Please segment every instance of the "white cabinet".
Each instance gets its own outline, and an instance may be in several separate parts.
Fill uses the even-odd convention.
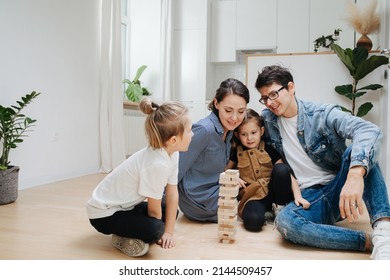
[[[236,50],[267,50],[276,48],[277,24],[277,1],[273,0],[212,0],[211,17],[211,62],[236,62]]]
[[[184,102],[204,102],[206,98],[205,92],[206,84],[206,38],[205,31],[200,29],[191,29],[187,30],[174,30],[174,81],[175,99]]]
[[[333,0],[322,1],[318,0],[210,0],[212,5],[211,14],[211,62],[237,62],[237,50],[253,50],[276,49],[276,53],[291,53],[314,52],[314,40],[323,35],[325,36],[333,34],[334,30],[341,29],[339,45],[344,48],[354,48],[355,42],[360,36],[351,28],[346,20],[348,9],[347,1]],[[373,42],[373,49],[377,49],[380,43],[378,34],[369,35]],[[368,6],[371,0],[357,0],[356,4],[363,8]],[[383,0],[379,4],[379,9],[383,8]]]
[[[183,102],[189,109],[192,121],[196,121],[205,116],[206,112],[205,106],[208,71],[207,69],[208,61],[207,55],[208,47],[208,35],[207,30],[209,4],[208,0],[173,0],[174,27],[173,34],[173,90],[172,99]]]
[[[289,53],[308,52],[311,47],[309,44],[310,4],[310,0],[278,0],[277,30],[277,53]]]
[[[314,52],[314,40],[323,35],[325,36],[333,34],[335,29],[341,29],[339,45],[344,48],[354,48],[355,42],[355,35],[354,30],[350,27],[345,19],[347,11],[347,1],[333,0],[322,1],[316,0],[278,0],[277,44],[277,53],[289,53],[310,52]],[[363,5],[369,0],[358,0],[358,5]]]
[[[213,1],[211,4],[211,52],[210,54],[211,58],[211,62],[236,62],[236,0],[227,0],[225,1]]]
[[[236,46],[237,50],[248,50],[271,49],[276,48],[277,24],[277,5],[278,1],[272,0],[237,0],[237,16],[236,20],[237,24],[236,29]],[[291,19],[295,18],[295,14]]]

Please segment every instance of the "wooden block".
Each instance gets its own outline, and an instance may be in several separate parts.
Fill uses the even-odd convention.
[[[237,211],[233,210],[235,209],[233,208],[229,209],[218,209],[217,213],[221,215],[228,216],[235,216],[237,215]]]
[[[218,200],[218,206],[231,206],[233,207],[237,205],[238,203],[237,199],[233,198],[235,199],[227,199],[223,197],[220,197]]]
[[[219,224],[218,227],[218,231],[234,232],[236,231],[237,226],[235,225],[223,224]]]
[[[223,239],[223,238],[219,241],[222,241],[220,242],[226,244],[230,244],[234,243],[235,240],[233,239]]]
[[[220,225],[218,228],[218,233],[230,235],[235,234],[233,233],[237,232],[237,227],[232,225]]]
[[[218,237],[223,238],[221,237],[228,238],[234,238],[236,233],[236,230],[232,231],[224,230],[219,230],[218,233]]]
[[[218,215],[218,221],[219,225],[223,225],[223,222],[221,221],[232,219],[230,218],[234,217],[234,220],[237,221],[237,220],[236,216],[232,216]]]
[[[237,220],[237,213],[231,212],[232,213],[226,212],[219,212],[217,213],[218,217],[218,224],[220,220],[233,218]]]
[[[227,209],[222,210],[224,211],[220,210],[217,211],[218,215],[222,217],[222,216],[233,217],[237,216],[237,212],[232,209],[231,210],[230,212],[228,209]]]
[[[237,215],[231,216],[221,215],[221,219],[218,220],[218,224],[223,224],[224,221],[237,221]]]
[[[233,239],[235,235],[237,230],[236,229],[232,230],[228,230],[224,229],[222,230],[218,230],[218,237],[223,238],[229,238]]]
[[[228,206],[219,206],[218,209],[219,212],[233,213],[237,213],[238,203],[234,204],[236,205]]]
[[[237,185],[233,187],[228,187],[225,185],[221,185],[219,191],[219,196],[228,197],[237,197],[238,193],[239,193],[239,189],[238,185]]]
[[[229,209],[218,209],[218,211],[217,212],[221,214],[226,215],[235,216],[237,213],[238,212],[234,210],[236,209],[232,207]]]
[[[218,222],[220,226],[226,226],[224,225],[232,226],[236,226],[237,224],[237,220],[235,216],[234,218],[228,217],[230,218],[225,218],[219,219],[218,217]]]
[[[222,172],[220,175],[219,183],[222,184],[231,184],[233,185],[238,184],[239,180],[239,173],[237,172],[233,174],[227,174],[226,172]]]
[[[233,201],[237,201],[237,198],[236,197],[224,196],[219,196],[219,200],[223,200],[229,202]]]
[[[232,175],[236,176],[238,174],[239,176],[239,170],[235,169],[229,169],[224,172],[228,175]]]
[[[232,178],[226,177],[228,178],[223,177],[225,178],[220,178],[219,183],[225,185],[232,185],[234,186],[239,184],[238,178],[237,180],[236,180]]]

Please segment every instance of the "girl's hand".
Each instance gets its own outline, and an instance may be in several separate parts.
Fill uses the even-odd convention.
[[[309,202],[305,199],[302,197],[298,197],[300,198],[295,198],[295,200],[294,201],[297,206],[303,205],[301,206],[305,209],[308,209],[310,206],[310,202]]]
[[[246,181],[245,181],[240,178],[239,179],[239,188],[246,188],[246,183],[247,185]]]
[[[157,242],[162,248],[167,249],[174,247],[176,245],[176,241],[173,234],[168,232],[165,232],[159,241]]]

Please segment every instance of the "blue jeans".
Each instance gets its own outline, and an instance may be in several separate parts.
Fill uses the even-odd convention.
[[[339,203],[340,193],[346,179],[350,164],[350,159],[351,147],[348,147],[343,156],[341,168],[335,178],[327,185],[315,185],[302,191],[302,196],[311,203],[310,208],[305,210],[301,207],[297,207],[293,202],[289,203],[278,215],[276,219],[276,225],[278,230],[284,238],[294,243],[309,246],[327,249],[365,251],[366,236],[364,231],[355,230],[333,225],[337,222],[341,220],[339,208]],[[370,218],[371,225],[380,218],[385,217],[390,217],[390,210],[388,194],[386,185],[380,169],[377,163],[376,163],[364,180],[364,188],[363,199],[366,205]]]

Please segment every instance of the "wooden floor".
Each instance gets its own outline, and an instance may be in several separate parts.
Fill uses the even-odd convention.
[[[86,213],[85,204],[95,186],[105,176],[102,174],[94,174],[19,191],[19,197],[15,203],[0,206],[0,259],[5,260],[116,260],[131,259],[123,254],[111,245],[111,237],[98,233],[89,223]],[[217,224],[203,223],[198,223],[190,221],[180,214],[177,221],[176,228],[177,245],[171,249],[163,249],[155,244],[151,245],[150,250],[142,259],[149,260],[237,260],[241,259],[252,260],[260,259],[277,260],[369,260],[369,253],[345,252],[317,249],[294,245],[286,242],[272,225],[266,225],[261,232],[256,233],[245,231],[240,221],[234,244],[223,244],[218,241],[217,234]],[[371,228],[366,215],[360,220],[353,224],[341,224],[353,228],[362,228],[370,233]]]

